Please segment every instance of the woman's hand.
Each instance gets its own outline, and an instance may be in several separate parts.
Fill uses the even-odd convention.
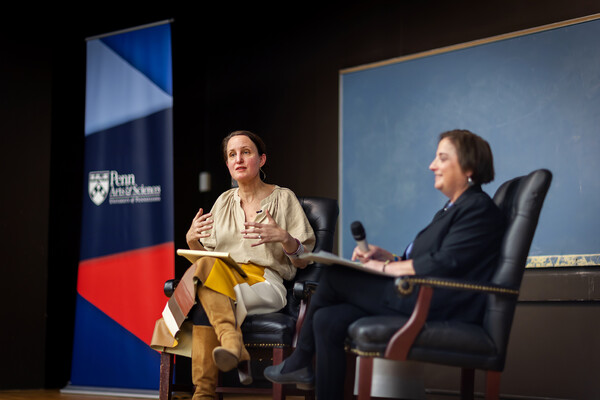
[[[355,261],[357,260],[364,264],[365,264],[370,260],[376,260],[380,261],[393,260],[395,256],[390,252],[384,249],[374,245],[369,244],[367,253],[363,251],[357,246],[354,250],[352,256],[352,260]]]
[[[382,272],[387,275],[392,276],[397,276],[414,275],[415,271],[413,266],[413,262],[412,258],[407,260],[395,261],[390,261],[370,260],[362,264],[365,266],[374,270]]]
[[[413,275],[415,274],[412,260],[408,260],[394,261],[396,256],[392,253],[384,249],[374,245],[369,245],[369,249],[367,252],[363,252],[358,246],[353,250],[352,260],[354,261],[358,260],[366,267],[383,273],[390,276]]]
[[[250,246],[255,247],[267,243],[282,243],[284,249],[290,253],[295,251],[297,248],[297,244],[293,237],[276,223],[268,211],[269,210],[265,210],[266,216],[265,223],[247,222],[244,223],[244,228],[241,232],[244,239],[257,239],[259,240]]]
[[[190,227],[186,235],[186,241],[190,249],[195,250],[206,250],[199,241],[200,239],[205,238],[211,235],[205,232],[213,228],[213,220],[209,218],[213,215],[211,213],[203,214],[203,210],[201,207],[193,219]]]
[[[244,239],[254,239],[258,241],[250,245],[254,247],[268,243],[281,243],[282,246],[285,252],[289,254],[296,252],[298,249],[298,242],[285,230],[278,225],[268,211],[269,210],[265,210],[266,216],[264,223],[248,222],[244,222],[244,228],[241,232]],[[290,258],[293,265],[299,268],[304,268],[309,262],[295,258]]]
[[[384,270],[384,266],[386,267],[385,269],[387,270],[387,267],[390,265],[390,262],[386,263],[385,261],[371,259],[364,262],[361,262],[362,265],[373,270],[381,272],[389,272]]]

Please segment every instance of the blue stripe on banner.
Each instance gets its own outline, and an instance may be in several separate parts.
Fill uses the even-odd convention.
[[[84,299],[78,294],[76,308],[74,352],[78,356],[73,358],[71,377],[71,382],[78,386],[113,387],[139,389],[158,389],[160,370],[160,355],[146,344],[137,338]]]
[[[101,40],[118,54],[147,76],[167,93],[172,96],[172,62],[171,57],[164,57],[165,53],[171,55],[170,24],[164,24],[140,30],[136,30],[117,35],[106,37]]]
[[[172,107],[172,96],[161,88],[147,76],[121,57],[98,39],[89,41],[87,55],[85,135],[89,135],[129,121],[143,117],[163,109]],[[170,59],[170,53],[166,56],[162,54],[159,56]]]
[[[168,109],[138,120],[86,137],[84,175],[87,182],[84,186],[82,213],[82,226],[80,252],[80,260],[84,260],[173,241],[173,206],[172,123],[172,110]]]

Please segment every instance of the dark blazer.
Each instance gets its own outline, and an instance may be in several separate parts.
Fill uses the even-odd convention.
[[[477,184],[466,190],[453,205],[437,212],[431,223],[416,236],[409,258],[413,259],[413,265],[417,275],[427,275],[441,277],[460,278],[482,283],[489,282],[496,268],[502,240],[506,225],[505,217],[492,200]],[[484,303],[484,296],[449,290],[435,290],[429,317],[436,319],[455,319],[474,321],[480,318]]]

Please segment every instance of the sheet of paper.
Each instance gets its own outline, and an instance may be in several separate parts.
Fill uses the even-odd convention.
[[[365,266],[359,262],[350,260],[343,258],[331,253],[323,251],[319,251],[315,253],[306,253],[300,256],[299,258],[322,263],[325,264],[332,265],[334,264],[346,266],[360,270],[369,273],[379,275],[387,275],[383,272],[372,269]]]

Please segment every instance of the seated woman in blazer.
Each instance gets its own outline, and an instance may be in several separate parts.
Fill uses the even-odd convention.
[[[352,258],[375,270],[383,271],[386,275],[378,275],[340,266],[326,267],[313,298],[294,353],[281,364],[265,369],[265,376],[275,383],[296,383],[299,387],[310,388],[316,383],[317,399],[342,399],[345,373],[345,357],[344,343],[349,325],[360,318],[372,315],[410,315],[414,306],[416,294],[406,298],[397,297],[394,286],[394,277],[404,275],[430,275],[461,278],[483,282],[489,281],[495,270],[506,223],[504,216],[492,200],[481,188],[481,184],[491,182],[494,177],[493,158],[489,144],[482,138],[465,129],[441,133],[435,158],[429,167],[434,174],[435,187],[449,198],[443,209],[435,214],[431,223],[419,232],[401,258],[378,246],[370,245],[366,253],[355,247]],[[461,294],[448,290],[436,290],[432,302],[429,318],[439,320],[459,320],[473,322],[481,319],[485,300],[480,294]],[[316,380],[311,362],[316,353]]]

